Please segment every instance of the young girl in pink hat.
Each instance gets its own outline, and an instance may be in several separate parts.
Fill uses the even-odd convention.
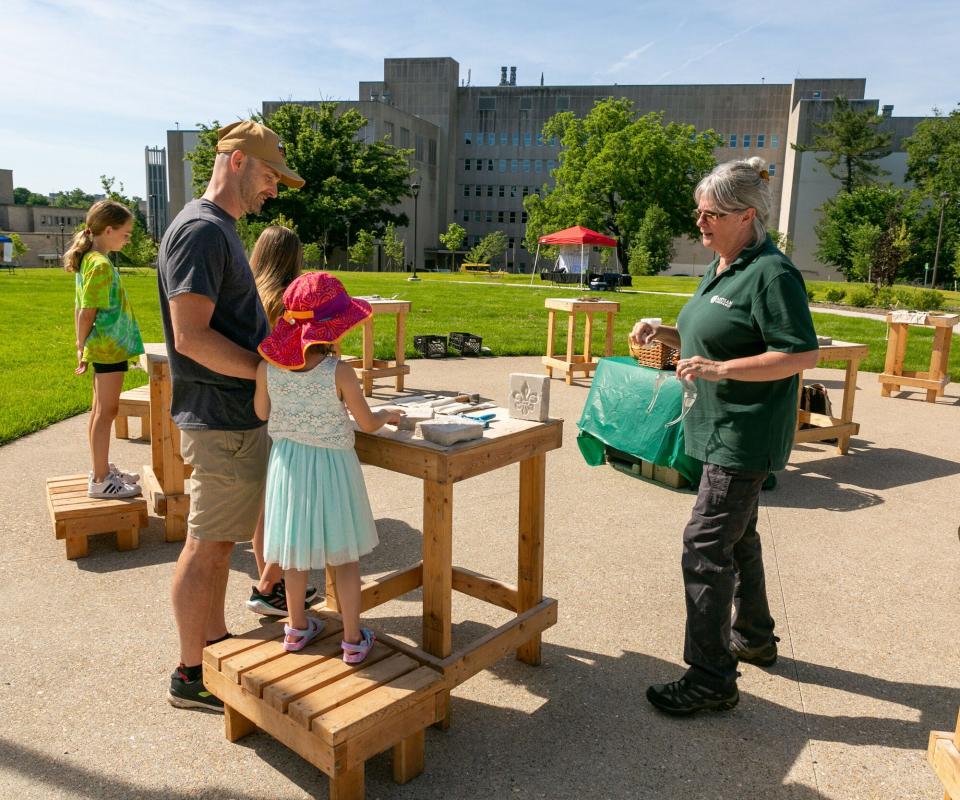
[[[258,350],[265,360],[258,369],[254,405],[258,417],[269,420],[269,432],[273,442],[269,460],[265,512],[264,555],[266,561],[279,563],[284,572],[290,624],[285,625],[284,650],[300,651],[322,631],[323,621],[306,615],[304,604],[308,572],[329,565],[335,569],[336,592],[343,620],[343,661],[356,664],[364,660],[375,642],[373,632],[360,626],[360,582],[359,559],[379,543],[354,442],[354,430],[347,413],[348,408],[360,429],[368,433],[399,420],[398,412],[370,410],[353,369],[333,355],[333,344],[373,312],[368,302],[350,297],[338,279],[323,272],[302,274],[286,290],[283,297],[285,312]]]

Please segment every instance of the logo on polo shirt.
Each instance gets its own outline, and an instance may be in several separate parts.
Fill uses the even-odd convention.
[[[732,301],[719,295],[715,295],[710,298],[710,303],[714,304],[719,304],[723,306],[728,309],[732,307],[733,303]]]

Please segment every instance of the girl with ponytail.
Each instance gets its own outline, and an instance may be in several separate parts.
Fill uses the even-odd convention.
[[[141,335],[117,269],[106,256],[121,249],[129,242],[134,217],[126,206],[111,200],[101,200],[89,208],[84,229],[76,233],[64,257],[64,270],[75,274],[75,320],[77,365],[75,375],[87,373],[88,365],[93,367],[93,398],[88,430],[92,469],[88,475],[88,496],[115,499],[139,495],[141,490],[137,483],[139,475],[122,471],[108,461],[111,430],[117,412],[123,380],[129,361],[144,352]]]

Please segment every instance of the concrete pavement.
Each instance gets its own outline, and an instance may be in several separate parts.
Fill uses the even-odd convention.
[[[846,457],[824,444],[798,446],[776,489],[762,497],[761,521],[770,600],[781,640],[781,660],[769,670],[743,665],[741,704],[731,712],[675,719],[656,714],[643,697],[646,686],[681,674],[684,603],[679,563],[681,533],[694,496],[583,463],[575,444],[576,426],[590,381],[571,387],[552,381],[551,416],[564,418],[564,446],[547,457],[545,594],[559,599],[559,623],[545,633],[542,667],[533,668],[507,658],[454,691],[451,729],[427,731],[426,772],[404,787],[391,783],[389,753],[367,762],[367,798],[773,798],[845,800],[939,798],[942,792],[923,758],[929,730],[953,728],[960,699],[958,659],[960,476],[960,393],[953,384],[935,405],[918,393],[882,400],[875,374],[860,374],[855,416],[862,428]],[[164,700],[169,674],[176,662],[176,638],[169,603],[171,573],[181,545],[163,543],[160,523],[153,518],[136,551],[117,553],[110,536],[92,539],[89,558],[68,562],[48,520],[43,487],[48,476],[86,470],[85,417],[79,416],[0,448],[1,575],[7,611],[0,668],[0,798],[283,799],[326,797],[326,777],[263,733],[228,744],[220,715],[172,709]],[[454,563],[511,581],[515,577],[516,470],[515,466],[456,485]],[[366,574],[385,572],[419,558],[420,486],[411,478],[364,467],[382,544],[361,566]],[[413,361],[408,383],[411,390],[467,389],[503,403],[509,372],[539,372],[538,358],[493,358],[480,360]],[[254,569],[249,547],[236,551],[228,594],[228,622],[239,633],[259,621],[244,608]],[[419,638],[417,593],[371,611],[373,626]],[[504,619],[469,597],[454,597],[455,637],[473,637]],[[140,465],[150,458],[147,444],[118,441],[111,454],[120,465]],[[817,369],[807,373],[839,393],[842,372]]]

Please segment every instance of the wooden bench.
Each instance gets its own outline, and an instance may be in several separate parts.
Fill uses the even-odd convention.
[[[143,386],[134,388],[121,393],[118,408],[118,412],[115,422],[115,434],[118,439],[129,439],[128,418],[137,416],[140,420],[140,439],[150,442],[150,388],[148,384]]]
[[[927,758],[928,762],[943,785],[945,791],[943,800],[960,800],[960,715],[958,715],[957,727],[955,732],[931,731],[929,739]]]
[[[139,530],[148,524],[146,501],[143,497],[123,499],[100,499],[87,497],[88,476],[83,474],[50,478],[47,482],[48,507],[54,526],[56,538],[66,540],[66,558],[73,559],[88,556],[88,537],[97,534],[115,532],[117,549],[122,551],[136,549],[139,545]]]
[[[364,763],[368,758],[393,747],[393,780],[403,784],[423,771],[425,728],[444,719],[446,684],[440,672],[411,657],[412,649],[397,642],[378,641],[362,665],[345,665],[341,657],[342,624],[336,615],[320,614],[327,621],[323,634],[301,651],[292,654],[282,650],[283,620],[207,647],[202,658],[204,686],[224,702],[226,739],[233,741],[261,728],[329,776],[329,800],[359,800],[364,797]]]

